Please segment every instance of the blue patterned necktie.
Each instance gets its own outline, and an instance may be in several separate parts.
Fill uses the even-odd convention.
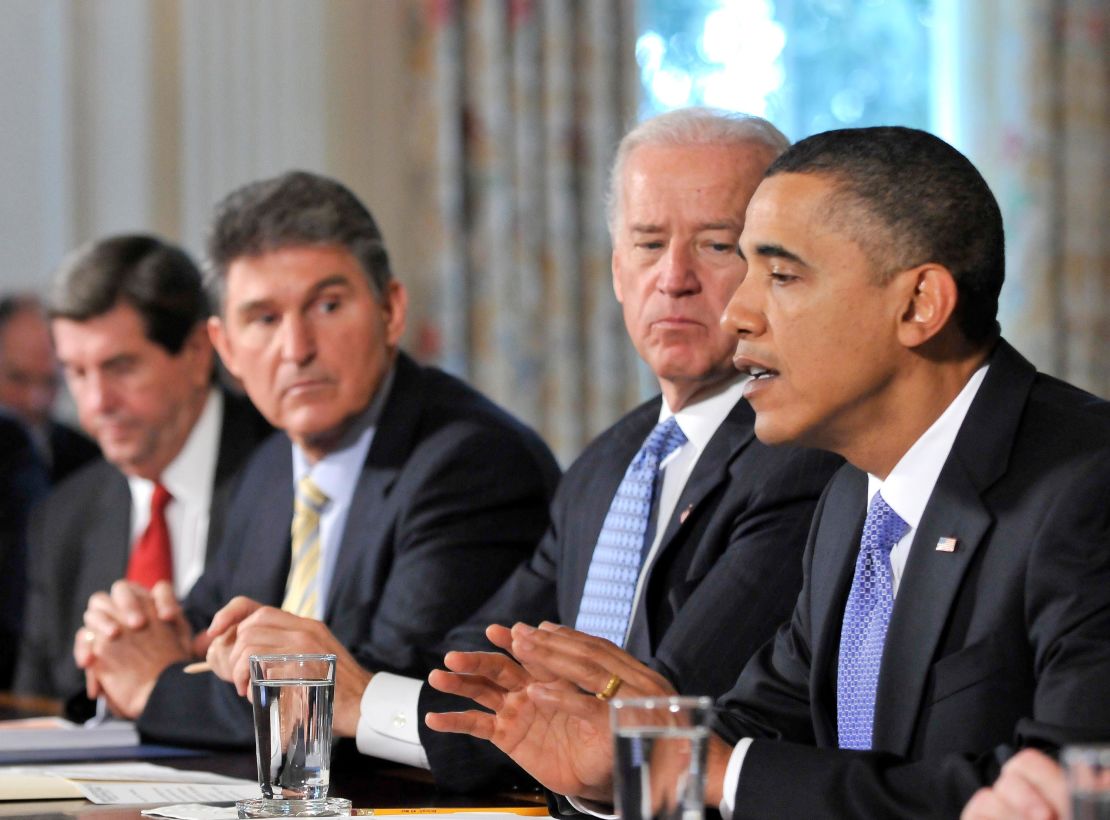
[[[631,462],[618,488],[605,518],[591,561],[575,626],[578,630],[607,639],[619,646],[623,644],[628,625],[645,545],[659,465],[667,456],[688,441],[673,415],[653,429]]]
[[[852,584],[844,611],[839,654],[837,692],[838,738],[840,749],[871,750],[876,692],[884,644],[894,601],[890,552],[909,527],[877,492],[869,507],[864,526]]]

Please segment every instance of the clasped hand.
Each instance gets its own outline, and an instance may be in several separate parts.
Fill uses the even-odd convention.
[[[76,632],[74,644],[75,663],[85,672],[86,692],[90,698],[105,696],[114,714],[134,720],[143,711],[159,675],[169,665],[203,654],[203,647],[194,646],[192,631],[168,582],[158,582],[151,591],[131,582],[121,580],[114,583],[109,592],[98,592],[91,596],[83,618],[84,626]]]
[[[355,736],[363,692],[371,676],[320,621],[293,615],[239,595],[215,614],[208,629],[194,636],[169,583],[161,582],[150,591],[133,583],[117,580],[109,592],[93,594],[84,615],[84,626],[75,636],[74,655],[77,666],[85,671],[88,697],[105,696],[114,714],[133,719],[141,714],[161,673],[172,664],[204,657],[219,677],[234,684],[239,694],[250,698],[250,654],[295,653],[335,653],[337,658],[333,729],[338,736]]]
[[[355,736],[361,708],[362,695],[371,677],[321,621],[301,617],[238,595],[216,614],[204,636],[208,642],[206,660],[219,677],[234,684],[240,696],[251,697],[249,658],[252,654],[331,653],[337,656],[335,689],[333,705],[333,732],[338,736]]]

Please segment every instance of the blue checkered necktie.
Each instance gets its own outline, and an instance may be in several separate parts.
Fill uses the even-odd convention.
[[[578,630],[610,640],[619,646],[623,644],[628,625],[645,545],[659,465],[671,453],[688,441],[673,415],[653,429],[631,462],[618,488],[605,518],[591,561],[575,626]]]
[[[844,611],[839,654],[837,692],[838,738],[840,749],[871,750],[876,692],[884,644],[894,601],[890,552],[909,527],[877,492],[869,507],[865,521],[852,584]]]

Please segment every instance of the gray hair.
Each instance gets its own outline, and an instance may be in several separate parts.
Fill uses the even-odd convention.
[[[606,212],[610,235],[615,231],[625,164],[633,151],[640,146],[742,145],[753,144],[766,147],[769,152],[768,161],[778,157],[791,146],[788,138],[771,123],[758,116],[704,107],[689,107],[660,114],[637,125],[624,136],[618,146],[610,172],[606,197]]]

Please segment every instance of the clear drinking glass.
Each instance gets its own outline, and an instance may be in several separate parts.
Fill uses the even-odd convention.
[[[614,766],[614,798],[617,814],[624,820],[701,820],[704,816],[705,763],[709,732],[708,723],[712,702],[708,697],[675,697],[652,698],[615,698],[610,705],[611,724],[615,743]]]
[[[258,775],[263,798],[238,802],[239,817],[331,816],[339,814],[345,803],[346,814],[350,813],[350,801],[327,800],[332,739],[332,719],[336,656],[332,654],[280,654],[276,655],[251,655],[250,660],[251,681]]]
[[[1110,745],[1077,745],[1067,747],[1062,751],[1061,759],[1067,778],[1073,820],[1110,820]]]

